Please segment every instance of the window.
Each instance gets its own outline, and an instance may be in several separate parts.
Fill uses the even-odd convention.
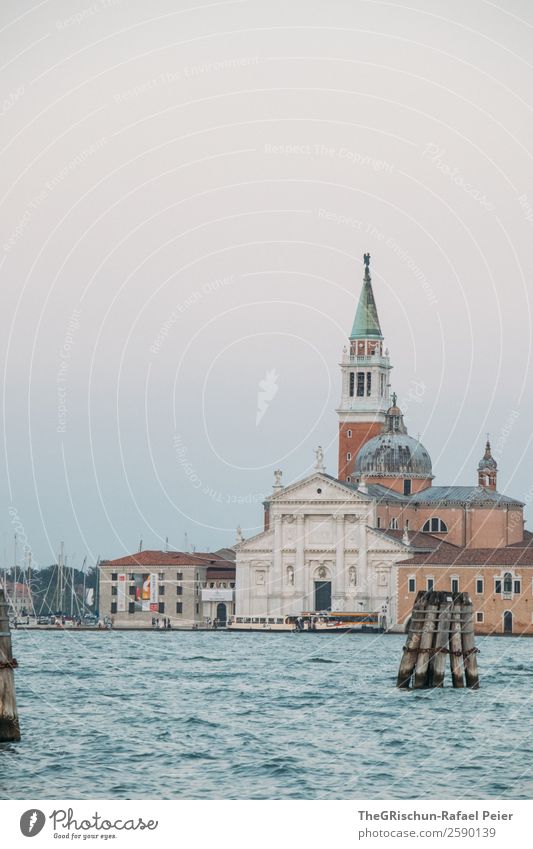
[[[118,579],[118,574],[116,573],[112,573],[111,576],[111,580],[113,581],[117,581]]]
[[[134,614],[135,610],[135,603],[133,602],[129,602],[128,609],[128,613],[130,614]]]
[[[112,586],[111,589],[111,593],[114,597],[115,596],[118,594],[118,589],[116,586]]]
[[[135,596],[135,593],[136,589],[134,585],[129,587],[129,595]]]
[[[477,611],[476,614],[476,622],[480,623],[484,622],[484,612],[481,611]]]
[[[199,603],[196,603],[196,612],[198,615],[199,611]]]
[[[440,533],[447,533],[448,529],[446,524],[443,520],[438,517],[433,517],[427,520],[423,526],[422,530],[423,532]]]
[[[349,461],[351,460],[351,456],[352,456],[350,452],[349,451],[346,455],[346,460]]]
[[[163,581],[165,580],[165,576],[164,572],[160,572],[158,575],[158,577],[159,581]]]
[[[179,581],[183,579],[183,573],[180,571],[176,573],[176,579]]]
[[[410,495],[411,493],[411,480],[406,478],[403,482],[403,494],[406,495]]]
[[[514,594],[518,594],[518,596],[521,592],[521,582],[518,578],[517,580],[514,580]]]
[[[377,517],[377,528],[380,529],[381,527],[381,518],[379,517]]]
[[[181,614],[182,613],[182,609],[183,607],[182,602],[177,602],[176,605],[176,612],[177,614]]]
[[[347,475],[346,482],[350,483],[351,482],[351,478],[352,477],[348,476]]]
[[[483,594],[484,592],[484,579],[482,578],[477,578],[476,581],[476,594]]]
[[[135,581],[135,575],[134,573],[130,573],[129,578],[129,579],[133,581],[134,579]]]
[[[116,603],[115,601],[111,603],[111,614],[116,614],[117,612],[117,601]]]
[[[503,575],[503,593],[512,593],[512,574],[508,572]]]
[[[176,594],[178,595],[182,595],[183,593],[183,587],[181,586],[176,586]]]
[[[357,372],[357,397],[364,397],[364,390],[365,372]]]
[[[366,379],[366,392],[367,396],[371,396],[371,376],[372,378],[371,372],[367,372]]]
[[[160,613],[164,613],[165,611],[165,606],[164,602],[159,602],[158,607],[158,612]]]
[[[408,593],[412,593],[416,592],[416,581],[415,577],[409,577],[408,582]]]
[[[389,528],[390,529],[398,530],[398,519],[395,517],[391,518]]]
[[[347,432],[347,436],[348,438],[352,438],[352,430],[348,430]]]
[[[235,582],[230,582],[230,587],[233,588],[235,587]]]
[[[502,584],[501,580],[497,579],[495,581],[495,594],[501,594],[502,590]]]
[[[454,593],[458,593],[459,591],[459,581],[458,577],[452,577],[451,580],[451,592]]]
[[[427,580],[427,591],[432,591],[434,588],[434,578],[432,577],[428,577]]]
[[[350,374],[349,393],[350,397],[354,396],[355,375],[352,371]]]
[[[385,380],[384,376],[382,373],[380,376],[380,396],[382,397],[384,396]]]
[[[159,593],[160,595],[164,595],[165,593],[165,587],[164,585],[160,585],[159,588]]]

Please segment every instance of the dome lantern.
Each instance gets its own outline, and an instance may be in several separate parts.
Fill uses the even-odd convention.
[[[487,440],[484,455],[478,464],[478,486],[486,488],[495,491],[496,489],[497,477],[497,462],[492,456],[489,436],[487,433]]]

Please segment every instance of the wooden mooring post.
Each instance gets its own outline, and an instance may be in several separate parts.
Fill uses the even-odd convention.
[[[12,654],[11,632],[9,627],[8,608],[3,589],[0,589],[0,742],[12,742],[20,740],[20,731],[16,703],[14,677],[14,670],[18,665]]]
[[[418,592],[412,612],[410,624],[397,679],[397,687],[404,689],[418,689],[443,686],[447,654],[450,659],[452,685],[457,688],[466,687],[473,689],[479,689],[479,681],[473,623],[473,605],[468,593],[451,593],[439,591]]]

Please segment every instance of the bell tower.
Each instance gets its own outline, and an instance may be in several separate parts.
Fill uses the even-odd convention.
[[[339,448],[338,479],[351,481],[356,456],[361,447],[370,439],[382,432],[390,402],[389,397],[389,373],[391,368],[388,352],[383,350],[383,338],[373,292],[370,271],[370,254],[364,253],[365,270],[362,288],[349,341],[349,347],[345,347],[340,365],[342,381],[341,401],[337,412],[339,419]]]

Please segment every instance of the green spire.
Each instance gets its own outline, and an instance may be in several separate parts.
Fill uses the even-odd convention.
[[[363,339],[372,338],[383,339],[382,335],[375,301],[373,293],[369,270],[370,254],[364,254],[365,270],[363,285],[355,317],[350,339]]]

